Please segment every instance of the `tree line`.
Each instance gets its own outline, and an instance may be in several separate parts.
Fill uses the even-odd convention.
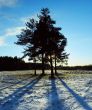
[[[25,62],[16,56],[15,57],[1,56],[0,59],[0,70],[15,70],[22,69],[23,68],[23,64],[25,64]]]
[[[0,71],[5,71],[9,70],[7,71],[18,70],[31,70],[35,69],[36,66],[36,69],[41,70],[42,64],[40,63],[35,63],[37,64],[33,63],[27,63],[20,58],[16,57],[18,56],[13,57],[5,56],[1,56],[0,59]],[[45,69],[49,69],[50,67],[50,66],[46,64],[45,67]]]
[[[57,69],[59,70],[63,70],[61,69],[66,70],[92,70],[92,65],[85,65],[83,66],[58,66]]]
[[[27,63],[20,58],[16,57],[18,56],[13,57],[5,56],[1,56],[0,59],[0,71],[4,71],[7,70],[5,71],[9,70],[7,71],[16,70],[34,70],[36,67],[36,70],[41,70],[42,68],[42,63]],[[87,65],[83,66],[57,66],[57,69],[60,70],[92,70],[92,65]],[[50,70],[50,65],[49,64],[45,64],[45,69],[48,70],[46,69]]]

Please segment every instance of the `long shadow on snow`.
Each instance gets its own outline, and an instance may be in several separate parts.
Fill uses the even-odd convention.
[[[66,110],[63,108],[65,108],[63,103],[60,102],[62,102],[62,98],[60,101],[59,96],[57,92],[57,89],[55,81],[57,79],[53,78],[55,79],[51,79],[51,89],[49,95],[48,93],[48,98],[49,102],[48,103],[48,107],[44,110]]]
[[[18,89],[12,94],[7,97],[6,97],[1,101],[0,102],[0,110],[15,110],[19,104],[19,100],[25,93],[29,93],[27,92],[35,86],[35,84],[37,84],[39,80],[44,76],[42,75],[41,75],[35,78],[30,82],[26,85],[22,87],[21,87]]]
[[[92,110],[92,109],[83,98],[74,92],[64,81],[65,80],[62,80],[57,74],[57,76],[63,85],[74,97],[79,104],[86,110]]]
[[[5,87],[1,88],[0,87],[0,91],[4,90],[5,89],[16,85],[21,83],[21,82],[25,81],[34,77],[35,75],[30,76],[32,77],[26,78],[17,82]],[[3,81],[4,83],[8,83],[5,81],[5,82]]]

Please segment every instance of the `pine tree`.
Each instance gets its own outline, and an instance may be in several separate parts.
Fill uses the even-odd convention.
[[[53,69],[53,59],[55,59],[55,73],[56,71],[56,63],[57,59],[62,60],[60,61],[64,61],[64,59],[66,59],[68,55],[63,51],[65,51],[64,49],[67,43],[67,40],[64,35],[60,32],[61,28],[53,26],[55,25],[55,21],[51,19],[50,13],[48,8],[44,8],[41,10],[41,14],[38,16],[39,20],[37,21],[33,19],[29,19],[31,20],[26,24],[26,29],[22,31],[20,35],[16,36],[18,37],[18,40],[16,44],[23,45],[25,45],[24,57],[28,55],[31,59],[37,59],[37,57],[42,56],[41,60],[42,62],[42,72],[44,75],[44,65],[46,60],[46,63],[50,63],[51,69],[51,74],[52,78],[54,76]]]

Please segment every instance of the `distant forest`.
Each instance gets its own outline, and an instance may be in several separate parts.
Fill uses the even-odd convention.
[[[35,68],[39,70],[42,69],[42,64],[40,63],[35,63],[37,64],[33,63],[27,63],[20,58],[19,59],[16,55],[15,57],[1,56],[0,59],[0,71],[6,71],[21,70],[31,70],[35,69]],[[64,70],[92,70],[92,65],[87,65],[83,66],[57,66],[57,69]],[[45,69],[50,69],[50,65],[49,64],[45,64]]]
[[[9,70],[7,71],[18,70],[25,70],[36,69],[34,68],[38,69],[42,69],[42,64],[40,63],[35,63],[37,64],[33,63],[27,63],[23,60],[22,59],[17,57],[17,56],[14,57],[2,56],[0,58],[0,71],[5,71]],[[45,64],[45,69],[47,69],[51,67],[47,64]]]

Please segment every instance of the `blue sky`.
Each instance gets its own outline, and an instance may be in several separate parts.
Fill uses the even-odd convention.
[[[20,57],[24,54],[22,54],[23,48],[24,47],[16,45],[13,43],[17,41],[16,35],[18,35],[21,31],[21,29],[25,27],[25,23],[28,19],[33,17],[34,18],[36,19],[36,15],[40,13],[41,8],[46,8],[46,7],[50,9],[51,15],[54,20],[56,20],[56,25],[62,27],[62,31],[61,31],[66,37],[68,41],[68,43],[66,49],[67,52],[70,53],[68,64],[71,65],[85,65],[92,64],[92,50],[91,52],[92,44],[92,0],[0,0],[0,56],[16,56]]]

